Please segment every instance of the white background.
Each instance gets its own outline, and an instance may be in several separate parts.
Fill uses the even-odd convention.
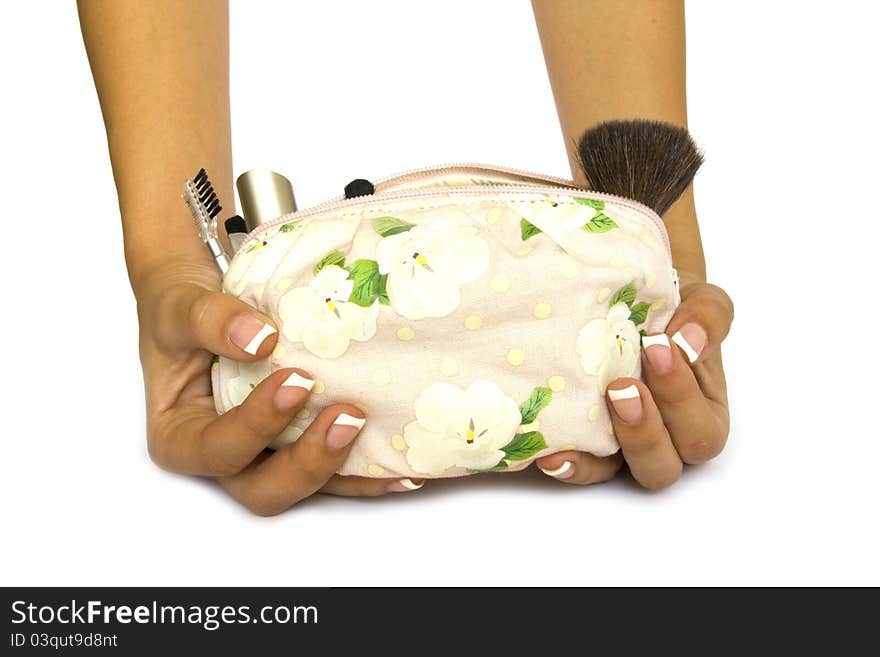
[[[644,493],[626,479],[591,488],[566,487],[538,474],[428,483],[422,491],[372,501],[318,497],[273,520],[251,517],[211,484],[159,472],[146,457],[135,309],[122,259],[121,232],[101,119],[72,2],[3,3],[0,7],[0,179],[4,192],[3,347],[0,581],[4,584],[182,585],[583,584],[878,584],[877,474],[880,451],[875,385],[878,293],[878,133],[876,4],[857,2],[689,2],[688,11],[690,117],[692,131],[708,156],[696,183],[711,280],[727,288],[737,305],[737,319],[725,349],[734,421],[728,450],[714,463],[687,471],[681,483],[660,494]],[[528,2],[448,0],[437,2],[233,2],[231,19],[235,170],[274,167],[292,178],[301,208],[336,195],[352,177],[374,178],[431,163],[474,159],[567,176],[563,145]],[[588,38],[614,39],[597,26]]]

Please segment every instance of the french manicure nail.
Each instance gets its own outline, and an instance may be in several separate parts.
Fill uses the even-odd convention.
[[[237,346],[250,355],[255,355],[266,338],[277,332],[272,326],[249,314],[242,314],[235,317],[230,324],[229,333],[230,340]]]
[[[697,324],[692,322],[686,324],[677,332],[673,335],[672,340],[680,347],[687,357],[690,363],[694,363],[699,357],[707,342],[707,335],[705,330]]]
[[[574,474],[573,464],[569,461],[564,461],[561,465],[554,469],[547,469],[539,467],[542,472],[547,475],[559,479],[566,479],[570,477]]]
[[[388,485],[387,490],[390,492],[405,492],[417,490],[424,486],[425,480],[423,479],[416,479],[404,478],[393,482]]]
[[[642,418],[643,412],[642,404],[638,387],[633,384],[626,388],[615,390],[609,388],[607,392],[616,413],[622,421],[628,424],[638,424]]]
[[[353,441],[363,427],[366,421],[366,418],[358,418],[342,412],[334,421],[327,433],[326,440],[328,446],[332,449],[340,449],[346,446]]]
[[[288,410],[303,402],[304,398],[303,391],[309,392],[314,385],[314,381],[295,372],[293,372],[281,385],[274,395],[274,401],[277,408],[283,411]]]
[[[664,334],[648,335],[642,337],[642,344],[645,351],[646,357],[652,369],[659,374],[664,374],[670,371],[673,363],[670,343],[668,337]]]
[[[282,387],[298,387],[303,388],[308,391],[311,391],[315,383],[315,381],[309,378],[303,376],[295,372],[294,372],[282,383]]]

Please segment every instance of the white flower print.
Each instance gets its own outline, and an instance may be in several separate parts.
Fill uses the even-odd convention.
[[[460,285],[477,279],[489,266],[489,247],[485,240],[477,235],[477,228],[460,225],[457,221],[441,220],[430,226],[416,226],[409,230],[383,238],[377,246],[377,258],[380,274],[387,274],[387,293],[390,304],[397,313],[409,319],[447,316],[458,307],[460,300]]]
[[[268,358],[253,362],[238,362],[236,365],[238,369],[238,376],[231,378],[227,381],[227,392],[230,403],[234,406],[242,404],[254,388],[264,379],[272,373]],[[296,441],[304,432],[303,428],[290,424],[277,436],[269,446],[270,449],[279,449],[285,445]]]
[[[440,474],[452,466],[479,470],[494,468],[505,456],[504,447],[510,443],[522,421],[520,410],[515,402],[503,393],[497,385],[488,381],[476,380],[465,390],[453,384],[439,383],[431,385],[421,393],[415,404],[416,420],[405,427],[404,438],[408,448],[406,459],[414,471],[427,474]]]
[[[235,406],[240,405],[255,387],[265,378],[271,374],[271,370],[268,358],[253,362],[237,362],[238,376],[229,379],[227,383],[227,392],[230,403]]]
[[[640,335],[634,323],[629,318],[632,310],[625,302],[619,302],[610,308],[606,318],[594,319],[581,329],[577,339],[577,349],[581,359],[581,365],[586,373],[597,377],[601,391],[604,392],[608,384],[617,378],[631,376],[636,372],[639,356]]]
[[[324,358],[337,358],[346,352],[351,340],[364,341],[371,339],[376,334],[376,322],[379,312],[377,303],[365,308],[349,301],[353,286],[347,270],[335,265],[322,268],[308,286],[291,289],[279,299],[278,310],[283,335],[292,342],[302,342],[311,353]]]

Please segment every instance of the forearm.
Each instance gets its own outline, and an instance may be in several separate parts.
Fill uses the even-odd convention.
[[[533,7],[572,172],[579,183],[587,184],[576,157],[577,141],[585,130],[604,120],[643,118],[687,126],[685,70],[685,34],[683,1],[676,0],[533,0]],[[663,217],[670,235],[674,262],[679,269],[705,280],[705,268],[692,188],[688,189]]]
[[[104,118],[123,226],[126,259],[132,284],[137,293],[140,282],[168,261],[206,262],[211,260],[196,233],[189,213],[180,197],[184,180],[205,166],[220,198],[228,204],[233,203],[228,72],[228,3],[214,0],[136,2],[124,0],[78,0],[81,27]]]

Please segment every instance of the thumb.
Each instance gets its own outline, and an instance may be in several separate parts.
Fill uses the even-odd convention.
[[[240,361],[250,361],[267,358],[277,341],[277,329],[271,320],[251,306],[232,296],[191,284],[182,284],[172,287],[163,297],[157,319],[157,329],[164,342],[173,348],[199,348]]]

